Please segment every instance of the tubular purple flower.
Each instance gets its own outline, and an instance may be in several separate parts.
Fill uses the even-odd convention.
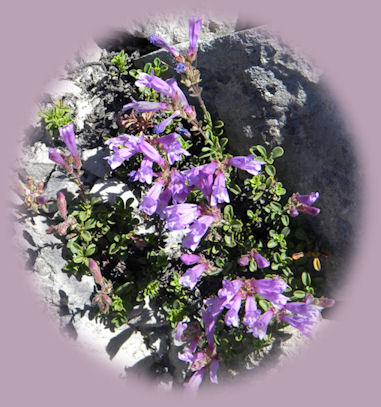
[[[218,292],[218,297],[221,298],[225,298],[225,303],[229,303],[235,296],[242,287],[244,284],[242,280],[238,279],[236,280],[229,281],[227,280],[223,280],[222,283],[223,288],[221,288]]]
[[[282,279],[277,276],[271,279],[251,280],[251,285],[254,290],[257,293],[270,302],[281,309],[287,302],[288,298],[281,294],[287,287],[287,285]]]
[[[229,309],[226,313],[225,316],[225,324],[228,326],[234,325],[232,326],[237,327],[239,326],[239,319],[238,315],[241,305],[242,300],[242,296],[239,291],[237,294],[229,304],[226,304]]]
[[[49,150],[49,159],[57,164],[61,165],[62,166],[66,166],[67,164],[63,157],[55,150],[55,149],[51,148]]]
[[[190,186],[196,186],[207,198],[211,195],[212,191],[213,180],[213,176],[217,166],[216,162],[210,162],[212,163],[202,165],[197,167],[192,166],[190,170],[184,171],[184,175],[185,174]]]
[[[254,298],[252,295],[248,295],[246,299],[245,306],[245,314],[243,320],[243,324],[249,327],[251,327],[256,321],[259,317],[261,312],[257,309],[256,303]]]
[[[267,268],[270,264],[270,263],[267,259],[262,256],[256,251],[254,249],[254,253],[253,255],[254,259],[257,264],[258,268]]]
[[[176,170],[172,170],[171,173],[171,181],[169,185],[170,190],[171,190],[173,202],[177,204],[178,203],[184,203],[190,191],[190,187],[187,186],[185,182],[185,175],[181,173]]]
[[[164,120],[154,127],[153,132],[156,134],[160,134],[164,132],[167,126],[171,123],[174,118],[180,115],[180,113],[179,111],[175,111],[174,113]]]
[[[165,40],[155,35],[150,35],[148,38],[149,41],[154,45],[158,47],[163,48],[169,52],[176,57],[180,56],[180,53],[173,47],[168,45]]]
[[[223,172],[219,171],[216,176],[214,182],[210,198],[210,204],[211,206],[215,206],[219,203],[223,203],[224,202],[229,203],[230,201],[229,195],[225,184],[225,176]]]
[[[299,203],[310,206],[314,204],[315,202],[319,197],[319,192],[312,192],[308,195],[303,195],[295,194],[295,198]]]
[[[254,155],[250,155],[248,156],[242,156],[232,157],[227,161],[227,165],[232,166],[233,166],[242,170],[246,170],[249,173],[253,175],[258,175],[259,171],[261,171],[261,166],[267,163],[263,162],[265,161],[254,160],[255,156]]]
[[[272,309],[267,310],[262,316],[255,321],[248,331],[249,332],[253,334],[253,336],[262,340],[265,337],[268,325],[272,318],[273,318],[274,312]]]
[[[75,140],[74,127],[74,123],[72,122],[64,126],[59,129],[59,133],[61,137],[66,145],[68,149],[73,156],[74,157],[79,157]]]
[[[192,204],[184,203],[182,204],[178,204],[167,207],[164,211],[165,216],[167,221],[167,228],[172,231],[173,230],[181,230],[196,220],[201,214],[201,208],[196,204]]]
[[[202,23],[202,18],[198,17],[192,17],[189,21],[189,47],[187,53],[187,58],[191,61],[195,60],[197,42],[201,31]]]
[[[299,207],[298,205],[298,210],[306,213],[312,216],[315,216],[319,214],[320,213],[320,209],[315,207],[304,205],[300,205]]]
[[[110,156],[105,158],[110,166],[113,170],[120,166],[123,162],[141,151],[139,146],[141,139],[138,137],[130,135],[119,135],[118,137],[112,138],[106,141],[105,144],[109,145],[109,147],[113,149],[114,154]]]
[[[154,77],[153,70],[152,70],[150,75],[146,73],[141,72],[138,77],[138,79],[135,83],[136,86],[150,88],[160,93],[172,98],[174,96],[172,87],[165,81],[155,76]]]
[[[171,87],[172,91],[172,95],[171,97],[174,103],[183,107],[186,112],[187,113],[191,115],[193,111],[188,102],[186,97],[178,85],[176,80],[173,78],[171,78],[166,81],[169,86]]]
[[[318,322],[314,319],[313,319],[299,315],[295,315],[283,313],[281,313],[278,317],[279,321],[284,322],[292,326],[297,329],[304,335],[310,338],[312,333],[312,330],[313,326]]]
[[[174,162],[180,160],[182,154],[190,157],[190,153],[186,150],[182,148],[180,143],[178,140],[178,133],[171,133],[161,137],[156,140],[161,144],[163,148],[167,153],[168,161],[171,166]]]
[[[143,135],[140,137],[140,141],[138,147],[140,152],[142,153],[148,158],[152,161],[156,162],[157,163],[161,166],[165,166],[164,160],[162,158],[157,150],[147,142],[144,140],[144,136]]]
[[[158,202],[159,197],[161,193],[162,188],[165,183],[165,181],[161,179],[158,179],[150,189],[145,197],[144,197],[139,209],[143,211],[149,215],[152,215],[156,210]]]
[[[164,102],[155,102],[141,101],[137,101],[133,98],[131,96],[132,103],[127,104],[123,106],[123,110],[128,110],[132,108],[133,109],[138,113],[151,112],[155,112],[161,110],[165,111],[170,109],[170,105],[168,103]]]
[[[153,176],[157,176],[157,173],[153,172],[152,167],[153,163],[150,159],[144,158],[141,163],[139,170],[130,172],[129,175],[132,181],[137,181],[144,182],[148,184],[152,183]]]
[[[157,207],[156,212],[160,217],[163,221],[165,218],[165,211],[171,198],[171,193],[170,188],[167,187],[160,195],[157,203]]]
[[[178,322],[175,332],[175,339],[179,342],[183,341],[183,334],[188,325],[187,324],[182,322]]]
[[[199,255],[189,254],[187,254],[185,253],[181,255],[180,258],[183,263],[187,265],[193,265],[202,261],[201,257]]]
[[[189,269],[180,277],[179,282],[182,286],[186,286],[190,289],[193,290],[199,279],[204,271],[206,271],[208,267],[206,264],[199,264]]]
[[[219,360],[217,359],[213,359],[210,365],[209,371],[211,384],[212,383],[214,384],[218,384],[217,373],[218,368],[219,364]]]
[[[197,392],[202,382],[206,369],[206,367],[203,368],[195,372],[187,383],[184,383],[184,386],[186,390],[193,392]]]
[[[215,216],[211,215],[205,215],[196,220],[195,220],[193,224],[191,225],[189,233],[185,237],[182,242],[182,246],[189,249],[193,251],[197,248],[202,238],[205,234],[209,228],[215,221]]]

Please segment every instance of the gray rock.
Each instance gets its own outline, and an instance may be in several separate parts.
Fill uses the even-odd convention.
[[[102,147],[98,147],[100,148],[95,148],[83,151],[82,156],[83,169],[84,169],[99,178],[103,179],[106,175],[110,174],[111,170],[106,160],[103,159],[110,155],[106,148]]]
[[[22,160],[20,160],[19,165],[19,171],[20,175],[24,178],[29,175],[33,177],[36,182],[41,181],[45,182],[48,177],[52,171],[55,165],[49,158],[48,148],[43,142],[37,142],[29,147],[25,149]]]
[[[134,208],[138,207],[138,202],[134,195],[127,185],[121,181],[115,178],[111,178],[106,180],[98,180],[94,185],[89,194],[96,197],[100,197],[103,203],[109,203],[113,204],[116,197],[121,197],[125,203],[130,198],[134,199],[134,202],[130,205]]]
[[[199,43],[198,64],[202,79],[203,97],[214,120],[221,119],[225,124],[225,134],[230,140],[230,146],[237,155],[247,155],[251,145],[264,144],[268,150],[276,145],[283,145],[286,154],[276,162],[280,181],[284,183],[289,193],[296,192],[307,194],[313,191],[319,191],[320,197],[315,206],[322,208],[320,216],[313,218],[301,214],[318,234],[323,248],[333,255],[323,266],[327,272],[329,295],[335,295],[335,287],[343,276],[340,270],[344,270],[344,260],[351,247],[353,233],[355,229],[359,203],[358,170],[351,143],[351,136],[343,121],[336,103],[327,90],[321,73],[305,58],[264,27],[257,27]],[[140,65],[156,56],[173,65],[173,57],[166,52],[161,50],[141,58]],[[197,104],[195,100],[190,99],[191,103]],[[185,48],[178,47],[184,53]]]
[[[135,22],[129,30],[131,34],[137,37],[146,38],[151,34],[157,35],[162,38],[170,44],[177,44],[188,40],[189,30],[188,22],[190,17],[193,15],[203,15],[203,13],[198,13],[196,12],[191,14],[187,13],[176,14],[176,16],[170,14],[155,16],[149,16],[145,18],[144,23]],[[216,16],[203,16],[203,24],[200,36],[200,40],[207,40],[234,32],[237,22],[237,15],[233,15],[228,18],[226,16],[219,18]]]
[[[63,192],[68,203],[78,195],[78,191],[79,187],[74,181],[70,179],[67,173],[60,170],[61,169],[57,169],[53,171],[46,185],[45,190],[45,194],[50,198],[56,198],[57,192]],[[51,211],[55,210],[55,206]]]

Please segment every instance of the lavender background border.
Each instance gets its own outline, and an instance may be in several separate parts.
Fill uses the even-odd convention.
[[[214,387],[212,393],[201,394],[201,404],[256,403],[315,406],[322,403],[354,405],[360,402],[365,405],[377,397],[378,360],[380,355],[378,340],[378,292],[380,273],[377,263],[378,206],[379,192],[377,148],[380,142],[378,138],[379,75],[380,67],[378,18],[380,11],[373,0],[364,0],[351,5],[343,0],[295,1],[233,1],[216,0],[208,2],[208,8],[227,13],[238,11],[249,21],[268,24],[280,32],[286,40],[300,48],[324,69],[331,87],[354,134],[354,143],[365,181],[366,204],[363,208],[363,228],[356,237],[357,249],[353,256],[349,285],[342,289],[348,305],[337,317],[336,326],[322,333],[321,338],[271,377],[264,377],[262,382],[242,383],[231,388]],[[74,350],[66,340],[58,335],[47,319],[39,305],[16,253],[11,246],[12,227],[7,206],[12,165],[17,152],[14,140],[21,137],[23,130],[29,123],[33,103],[82,41],[136,17],[142,17],[148,9],[159,11],[174,10],[178,1],[137,2],[109,0],[106,4],[84,1],[47,2],[36,0],[28,3],[14,1],[2,6],[0,30],[4,44],[2,48],[1,82],[2,141],[1,178],[3,194],[1,223],[2,275],[2,388],[1,395],[4,405],[20,406],[28,404],[44,406],[90,405],[97,406],[118,403],[162,404],[166,406],[177,404],[178,395],[158,394],[144,388],[144,383],[123,383],[115,380],[114,375],[90,356]],[[188,399],[182,399],[184,405],[193,403]],[[192,6],[206,3],[194,0]]]

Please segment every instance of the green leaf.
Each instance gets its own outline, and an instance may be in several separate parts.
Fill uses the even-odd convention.
[[[109,248],[109,254],[113,255],[114,254],[118,252],[119,251],[119,247],[116,243],[112,243]]]
[[[83,223],[87,218],[88,220],[88,216],[87,212],[83,211],[79,213],[79,218]]]
[[[233,235],[229,234],[225,234],[224,236],[224,240],[226,244],[228,247],[232,247],[236,246],[236,243],[234,239]]]
[[[303,272],[301,276],[301,278],[303,285],[307,286],[311,285],[311,277],[309,273],[305,272]]]
[[[224,219],[230,223],[233,218],[234,214],[233,207],[230,205],[226,205],[224,209]]]
[[[262,197],[262,196],[264,192],[262,191],[260,191],[255,194],[254,195],[252,199],[254,201],[255,201]]]
[[[289,216],[284,214],[284,215],[281,216],[281,221],[284,226],[288,226],[289,224]]]
[[[276,170],[274,166],[272,165],[265,165],[265,171],[269,176],[274,177],[276,173]]]
[[[301,299],[305,297],[305,292],[300,290],[297,290],[293,292],[293,297],[297,299]]]
[[[266,150],[263,146],[259,145],[257,145],[256,148],[259,153],[265,158],[267,158],[267,154]]]
[[[279,244],[274,240],[272,239],[268,241],[267,246],[269,248],[273,248],[277,246]]]
[[[92,236],[91,236],[90,232],[89,232],[85,230],[81,232],[81,238],[87,243],[88,243],[92,240]]]
[[[278,146],[277,146],[272,150],[271,155],[274,159],[281,157],[284,153],[284,149],[282,147]]]
[[[85,256],[88,257],[92,256],[95,252],[96,250],[96,245],[94,244],[90,244],[87,248],[85,252]]]

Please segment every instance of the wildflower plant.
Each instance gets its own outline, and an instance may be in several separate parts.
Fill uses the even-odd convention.
[[[175,333],[176,342],[182,344],[178,358],[190,365],[185,385],[188,390],[197,390],[205,376],[213,383],[217,384],[219,363],[229,364],[249,351],[258,352],[270,344],[276,331],[288,324],[310,337],[321,316],[321,310],[334,304],[333,300],[322,297],[323,283],[319,277],[320,265],[319,256],[326,253],[316,246],[314,237],[299,219],[303,216],[317,216],[321,209],[316,207],[320,193],[307,191],[289,196],[277,174],[275,162],[285,154],[279,145],[270,151],[258,144],[247,149],[247,155],[235,156],[229,152],[229,140],[224,135],[223,123],[212,119],[202,98],[201,75],[196,67],[198,39],[202,24],[202,18],[191,18],[189,29],[189,47],[185,56],[157,36],[149,36],[151,43],[168,51],[173,57],[173,65],[164,64],[157,58],[142,69],[131,69],[129,77],[134,79],[135,93],[123,106],[124,116],[118,134],[104,141],[111,154],[106,159],[115,176],[134,186],[137,196],[141,195],[138,209],[133,209],[131,200],[116,199],[114,204],[103,204],[95,198],[90,198],[81,181],[81,162],[76,144],[73,124],[67,124],[58,130],[70,154],[50,150],[49,157],[75,179],[80,189],[80,197],[68,207],[61,191],[57,196],[57,224],[49,229],[66,238],[67,271],[78,275],[91,274],[95,280],[93,303],[105,324],[112,329],[127,322],[129,310],[146,299],[162,311]],[[181,233],[181,238],[176,251],[167,250],[168,236],[172,233]],[[121,53],[112,60],[123,76],[126,72],[125,54]],[[149,221],[157,226],[153,233],[142,232],[142,228]],[[163,80],[162,74],[167,70],[176,76]],[[193,100],[203,114],[198,118]]]

